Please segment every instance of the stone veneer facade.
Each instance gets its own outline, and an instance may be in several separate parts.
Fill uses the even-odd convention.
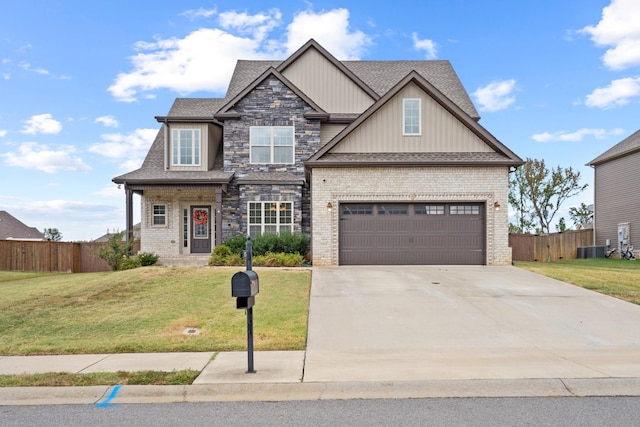
[[[286,172],[294,175],[301,183],[304,179],[304,161],[320,149],[320,121],[316,119],[309,120],[304,117],[304,113],[310,111],[311,107],[273,75],[263,81],[237,103],[233,109],[242,117],[236,120],[226,120],[224,126],[224,171],[235,172],[234,181],[230,184],[227,194],[223,194],[223,239],[235,234],[247,232],[247,201],[294,201],[294,231],[310,233],[310,205],[303,200],[309,194],[305,185],[286,182],[278,185],[268,181],[263,185],[254,183],[248,184],[239,183],[238,178],[242,179],[255,172]],[[294,164],[250,164],[250,126],[294,126]]]
[[[485,231],[486,265],[511,265],[511,249],[508,245],[508,215],[507,208],[508,182],[508,167],[457,166],[459,167],[380,167],[314,168],[312,178],[312,209],[314,213],[312,221],[313,266],[338,265],[339,259],[339,206],[340,202],[398,201],[410,203],[415,202],[446,202],[465,201],[484,202],[486,207],[485,217],[486,223]],[[496,200],[502,208],[497,210],[493,207]],[[329,212],[327,208],[328,201],[332,203],[333,209]]]

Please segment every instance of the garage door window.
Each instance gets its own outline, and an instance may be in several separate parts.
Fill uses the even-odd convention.
[[[342,205],[342,215],[371,215],[373,212],[373,205]]]
[[[450,214],[453,215],[479,215],[480,211],[479,210],[479,206],[477,205],[453,205],[451,206],[450,207]]]
[[[408,215],[408,209],[407,205],[378,205],[378,215]]]
[[[421,205],[423,206],[415,205],[415,215],[445,215],[445,205]]]

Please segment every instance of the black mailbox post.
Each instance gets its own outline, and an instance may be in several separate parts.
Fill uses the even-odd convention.
[[[252,245],[250,236],[247,237],[245,254],[246,258],[246,271],[241,271],[234,274],[231,280],[232,296],[236,298],[236,309],[246,309],[247,319],[248,367],[247,373],[255,373],[253,361],[253,307],[255,303],[255,296],[259,291],[259,280],[258,276],[252,269]]]

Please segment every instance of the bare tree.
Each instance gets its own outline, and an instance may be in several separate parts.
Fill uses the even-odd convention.
[[[550,233],[550,225],[561,206],[568,198],[578,194],[587,188],[588,184],[580,185],[580,172],[574,171],[571,167],[565,168],[558,167],[551,169],[546,168],[544,160],[527,159],[526,163],[516,170],[510,181],[509,203],[516,209],[518,221],[522,224],[522,232],[530,232],[533,227],[537,233]]]

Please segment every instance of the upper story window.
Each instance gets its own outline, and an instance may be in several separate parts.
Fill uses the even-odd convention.
[[[172,129],[172,165],[181,166],[200,166],[201,140],[200,129]]]
[[[276,126],[272,127],[268,126],[254,126],[250,128],[250,162],[256,164],[256,163],[269,164],[290,164],[294,163],[294,128],[291,126]]]
[[[421,135],[421,99],[412,99],[408,98],[403,100],[403,135]]]

